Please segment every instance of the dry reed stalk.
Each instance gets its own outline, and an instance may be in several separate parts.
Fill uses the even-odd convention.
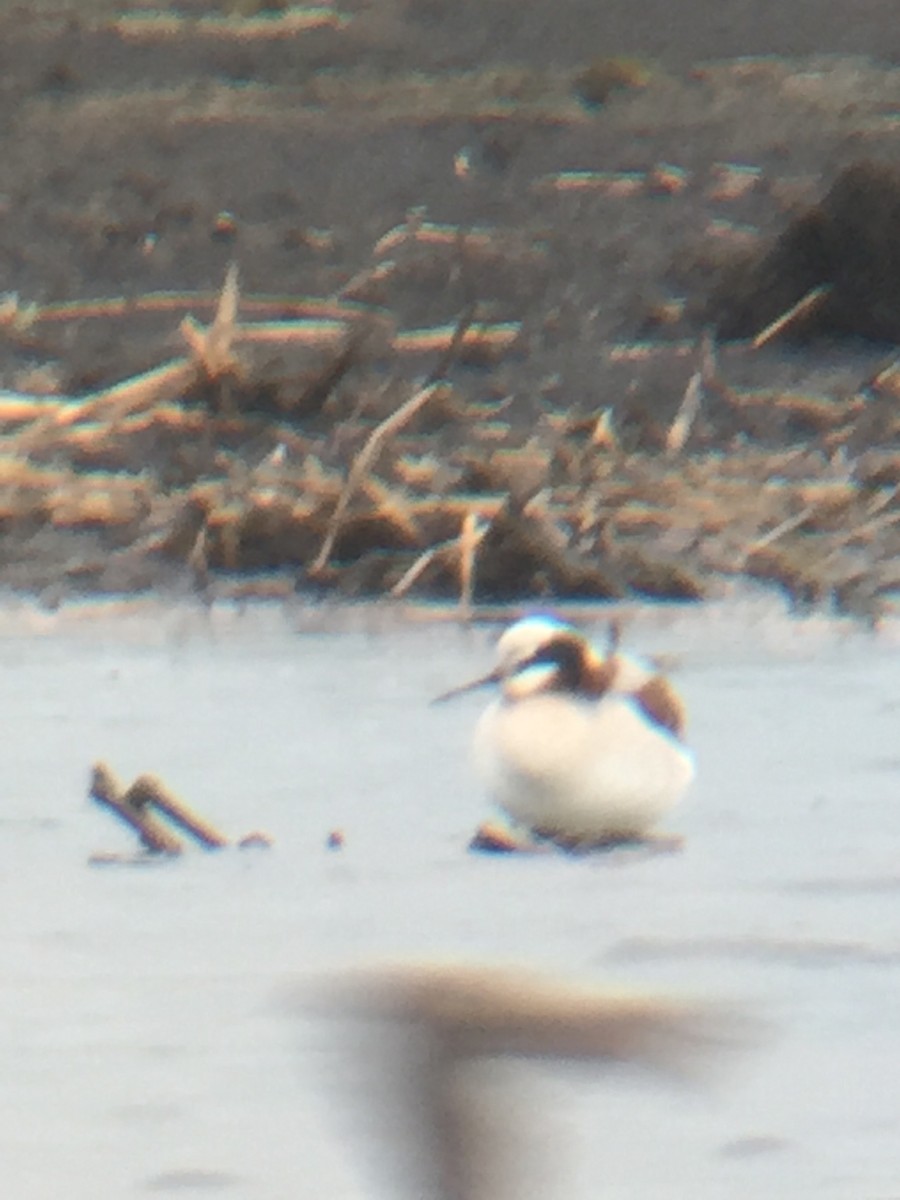
[[[187,292],[183,293],[165,292],[152,292],[136,297],[121,296],[81,301],[69,301],[42,305],[37,309],[35,320],[41,323],[60,323],[74,320],[78,321],[101,318],[129,317],[133,315],[178,312],[204,306],[215,307],[219,297],[219,292]]]
[[[150,503],[146,485],[123,487],[98,487],[93,479],[86,483],[85,478],[73,472],[66,484],[43,496],[40,502],[50,525],[56,528],[74,528],[88,526],[102,526],[107,529],[132,525],[146,515]]]
[[[383,284],[393,276],[398,270],[398,264],[392,260],[387,260],[363,269],[355,274],[333,294],[336,301],[340,296],[351,297],[348,303],[356,303],[352,298],[355,295],[374,284]]]
[[[261,322],[236,326],[233,340],[238,343],[259,344],[300,345],[332,350],[340,347],[350,332],[350,325],[345,321],[312,318],[308,319]]]
[[[615,451],[619,450],[619,442],[614,425],[612,408],[606,407],[600,414],[591,433],[590,441],[594,448],[604,450]]]
[[[309,569],[311,576],[322,572],[328,561],[335,542],[343,524],[350,501],[359,489],[366,474],[389,438],[423,408],[432,397],[443,390],[446,385],[441,382],[432,382],[418,390],[375,428],[354,460],[331,517],[319,552]]]
[[[645,189],[647,178],[645,172],[617,172],[570,171],[539,177],[532,185],[532,191],[551,191],[564,193],[593,192],[619,197],[630,197],[638,194]]]
[[[789,309],[759,332],[751,341],[751,348],[759,349],[774,339],[799,320],[815,311],[825,300],[833,290],[832,284],[822,284],[812,289],[808,292]]]
[[[767,548],[791,532],[799,528],[813,516],[818,506],[814,505],[808,505],[799,512],[785,519],[765,534],[758,537],[748,544],[745,551],[745,557]]]
[[[253,17],[224,15],[206,15],[199,17],[175,13],[125,14],[113,21],[111,27],[122,39],[136,41],[156,41],[201,36],[223,40],[274,40],[321,28],[344,29],[352,19],[327,6],[293,7],[283,12],[274,12],[270,15]]]
[[[900,398],[900,358],[895,357],[864,382],[861,389],[882,390]]]
[[[638,361],[645,361],[651,358],[665,356],[676,358],[684,358],[696,354],[696,341],[663,342],[635,341],[627,343],[618,343],[610,346],[607,352],[607,361],[612,363]]]
[[[203,431],[207,424],[207,416],[201,409],[187,410],[176,404],[165,402],[160,406],[136,412],[122,418],[114,416],[108,421],[94,422],[63,431],[53,439],[53,445],[64,451],[94,452],[106,456],[117,445],[128,442],[133,435],[154,427],[160,431],[176,429],[183,432],[196,434]]]
[[[391,598],[398,599],[406,595],[416,581],[435,558],[440,554],[456,543],[452,542],[444,542],[439,545],[431,547],[418,556],[412,564],[396,583],[391,588],[389,594]]]
[[[228,845],[228,839],[218,830],[170,792],[158,777],[145,773],[136,779],[125,794],[125,800],[141,814],[146,814],[149,809],[156,809],[205,848],[220,848]]]
[[[665,449],[667,456],[678,454],[684,447],[699,413],[705,389],[710,381],[718,379],[714,340],[712,334],[706,331],[701,335],[697,348],[698,366],[689,381],[681,403],[666,436]]]
[[[181,842],[164,827],[152,814],[133,805],[115,775],[105,763],[99,762],[94,765],[89,790],[90,797],[110,811],[138,835],[142,845],[152,853],[175,855],[181,854],[183,849]]]
[[[168,363],[83,398],[80,410],[77,414],[70,412],[63,415],[67,418],[63,423],[92,420],[115,421],[137,410],[153,407],[162,401],[170,401],[179,397],[193,382],[196,376],[196,369],[194,364],[184,359],[175,359]]]
[[[121,420],[117,420],[113,430],[107,428],[106,433],[108,438],[113,432],[124,437],[153,428],[164,431],[178,430],[187,433],[198,433],[206,429],[208,423],[206,414],[201,410],[188,410],[175,403],[164,401],[145,411],[132,414]]]
[[[372,257],[377,258],[387,252],[405,244],[414,237],[423,226],[427,223],[425,219],[426,211],[424,207],[414,207],[407,211],[406,221],[395,227],[376,242],[372,249]]]
[[[372,251],[373,257],[378,257],[412,242],[424,245],[443,245],[461,248],[490,249],[494,242],[494,235],[488,230],[471,229],[461,226],[428,222],[422,219],[418,212],[407,222],[397,226],[384,235],[374,246]]]
[[[234,369],[236,362],[232,348],[235,338],[239,300],[239,278],[237,265],[233,262],[228,268],[213,320],[209,326],[204,328],[191,316],[185,317],[180,326],[180,331],[190,350],[195,363],[201,366],[208,378],[215,379],[227,374]]]
[[[374,429],[352,463],[325,532],[320,550],[309,569],[310,576],[320,575],[326,566],[345,519],[349,504],[365,476],[390,437],[406,424],[437,394],[446,386],[441,380],[469,329],[473,318],[473,309],[468,309],[457,323],[453,336],[441,360],[432,372],[428,381]]]
[[[679,453],[684,447],[700,409],[703,392],[703,377],[701,369],[692,374],[679,407],[666,436],[665,443],[665,451],[668,456],[673,456]]]
[[[459,538],[459,558],[460,592],[459,611],[462,620],[470,620],[473,612],[475,570],[477,549],[485,534],[487,527],[479,528],[478,515],[473,509],[464,516]]]
[[[515,344],[521,332],[521,324],[516,322],[474,326],[467,329],[463,337],[457,344],[460,350],[500,356]],[[441,327],[399,331],[393,339],[392,346],[397,353],[407,354],[447,352],[456,340],[456,327],[449,325]]]
[[[29,425],[5,439],[5,446],[20,453],[53,440],[52,435],[76,423],[84,421],[113,421],[132,413],[136,410],[150,408],[162,400],[172,400],[196,379],[196,366],[185,359],[177,359],[160,367],[124,381],[110,388],[90,394],[78,402],[55,405]]]
[[[209,534],[209,520],[207,515],[200,523],[195,535],[194,540],[185,558],[185,564],[192,575],[196,590],[201,591],[208,584],[209,576],[209,558],[208,554]],[[227,549],[222,556],[227,558]]]
[[[86,301],[70,301],[29,308],[33,322],[50,323],[100,318],[132,317],[136,315],[187,312],[208,308],[214,312],[221,299],[221,290],[214,292],[152,292],[136,297],[115,297]],[[355,302],[340,302],[338,293],[334,298],[324,300],[319,298],[283,296],[241,297],[241,307],[243,311],[285,320],[296,319],[354,321],[369,310]],[[3,306],[0,302],[0,326],[3,326]]]
[[[79,401],[71,397],[55,396],[39,396],[18,392],[1,392],[0,397],[0,422],[4,425],[25,424],[61,411],[79,407]]]

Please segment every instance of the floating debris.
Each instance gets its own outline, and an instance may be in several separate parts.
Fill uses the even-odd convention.
[[[158,777],[148,774],[140,775],[126,790],[105,763],[99,762],[93,767],[89,790],[90,798],[112,813],[137,835],[143,852],[136,857],[110,854],[93,855],[91,863],[106,865],[113,863],[133,864],[142,862],[149,856],[180,856],[184,851],[184,844],[171,827],[173,826],[206,850],[219,849],[232,845],[243,848],[271,846],[271,840],[266,834],[256,831],[232,842],[212,824],[195,812],[168,789]]]

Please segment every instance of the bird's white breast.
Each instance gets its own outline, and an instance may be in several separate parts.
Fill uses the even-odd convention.
[[[514,702],[499,700],[484,712],[475,735],[476,765],[496,803],[529,828],[590,841],[642,835],[680,799],[694,775],[691,754],[667,732],[649,721],[632,699],[614,693],[598,700],[583,700],[561,693],[544,693]]]

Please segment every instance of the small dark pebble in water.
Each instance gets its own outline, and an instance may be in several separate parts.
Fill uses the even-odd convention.
[[[262,831],[253,831],[241,837],[237,843],[238,848],[243,849],[267,849],[272,847],[274,843],[272,837],[268,834]]]

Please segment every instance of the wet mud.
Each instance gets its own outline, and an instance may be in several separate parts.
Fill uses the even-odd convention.
[[[464,607],[523,598],[713,598],[744,580],[765,580],[801,607],[821,605],[879,620],[896,593],[898,445],[897,151],[900,80],[892,23],[877,2],[825,31],[810,4],[789,15],[697,14],[682,27],[617,6],[574,5],[566,23],[538,2],[509,26],[508,4],[356,3],[330,8],[191,3],[156,14],[111,4],[0,8],[5,175],[0,253],[6,293],[0,322],[0,583],[57,601],[73,594],[186,587],[210,596],[232,591],[458,599]]]

